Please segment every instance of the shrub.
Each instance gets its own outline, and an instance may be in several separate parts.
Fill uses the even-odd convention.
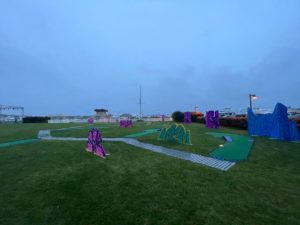
[[[191,121],[194,122],[198,122],[196,121],[198,116],[197,115],[191,114]]]
[[[176,111],[172,113],[172,118],[174,122],[184,122],[184,113],[180,111]]]
[[[226,126],[242,129],[248,129],[248,124],[247,117],[231,117],[227,118],[221,118],[219,119],[221,127],[222,126]]]
[[[50,117],[24,117],[23,119],[23,123],[48,123],[48,120],[50,120]]]
[[[206,121],[204,116],[198,116],[197,115],[196,120],[195,122],[202,123],[204,123],[205,125]]]
[[[219,118],[220,124],[222,126],[226,126],[233,127],[241,129],[248,129],[248,121],[247,117],[228,117],[224,118]],[[202,123],[206,124],[205,117],[203,116],[197,116],[195,120],[195,122]],[[291,121],[295,121],[298,129],[300,133],[300,118],[292,118],[288,120]]]
[[[296,124],[299,132],[300,132],[300,118],[299,117],[297,118],[290,118],[289,121],[295,121]]]
[[[191,121],[193,122],[197,122],[197,118],[200,117],[204,117],[203,113],[199,112],[192,112],[191,115]]]

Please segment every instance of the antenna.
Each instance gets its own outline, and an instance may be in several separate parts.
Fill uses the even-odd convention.
[[[141,89],[141,85],[140,88],[140,92],[139,105],[139,116],[141,121],[142,116],[141,118],[142,112],[142,108],[141,110],[142,102],[141,92],[142,94]]]

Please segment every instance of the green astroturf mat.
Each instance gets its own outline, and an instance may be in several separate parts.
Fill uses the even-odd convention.
[[[67,130],[72,130],[76,129],[74,130],[78,129],[76,130],[80,129],[84,129],[95,128],[101,129],[108,128],[110,127],[101,126],[99,127],[95,127],[91,125],[86,125],[88,126],[84,126],[72,127],[67,128],[53,129],[56,130],[64,131]]]
[[[215,149],[210,153],[211,157],[223,160],[234,161],[245,161],[247,158],[252,146],[253,142],[253,138],[249,136],[240,135],[234,134],[224,133],[206,132],[205,134],[211,135],[217,138],[223,138],[224,136],[228,136],[233,140],[230,142],[226,141],[223,145],[225,147],[219,147]]]
[[[12,142],[4,143],[0,144],[0,148],[3,148],[12,146],[22,144],[28,143],[36,141],[38,141],[41,139],[28,139],[26,140],[21,140]]]
[[[146,135],[158,132],[160,132],[155,129],[149,129],[144,131],[143,132],[129,135],[124,136],[128,138],[133,138]]]

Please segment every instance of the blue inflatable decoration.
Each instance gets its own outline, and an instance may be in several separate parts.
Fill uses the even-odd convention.
[[[300,141],[300,135],[297,128],[295,121],[289,122],[287,112],[287,107],[280,103],[277,103],[273,112],[273,113],[258,116],[254,114],[251,108],[248,108],[248,133],[251,135],[265,136],[276,139],[291,141]]]

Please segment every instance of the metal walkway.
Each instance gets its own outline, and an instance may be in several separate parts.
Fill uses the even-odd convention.
[[[135,146],[155,152],[163,154],[177,158],[190,161],[194,163],[196,163],[204,165],[225,171],[226,171],[236,164],[235,163],[235,162],[220,160],[196,154],[184,152],[173,149],[166,148],[161,146],[158,146],[141,142],[135,139],[129,138],[103,138],[104,141],[119,141]],[[40,130],[38,136],[38,138],[45,140],[53,140],[76,141],[86,141],[89,139],[85,138],[60,137],[52,137],[50,133],[50,130]]]

